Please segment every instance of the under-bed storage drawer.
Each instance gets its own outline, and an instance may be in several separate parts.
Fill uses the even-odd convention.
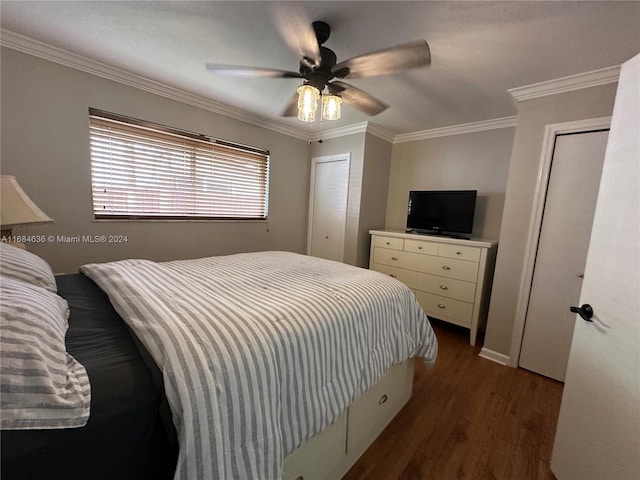
[[[285,458],[284,463],[284,480],[332,480],[343,477],[347,472],[409,399],[411,395],[413,382],[414,359],[410,358],[402,364],[391,367],[378,383],[360,397],[329,427],[314,436]]]
[[[307,441],[285,458],[284,465],[284,480],[291,480],[303,479],[308,480],[325,480],[329,478],[335,466],[341,462],[346,453],[347,412],[345,412],[331,425]]]
[[[366,449],[406,403],[411,395],[414,362],[412,358],[405,363],[392,367],[380,381],[364,394],[349,408],[348,417],[347,452],[359,449]]]

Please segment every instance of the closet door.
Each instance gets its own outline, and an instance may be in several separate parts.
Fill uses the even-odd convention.
[[[564,379],[576,315],[569,311],[568,306],[577,304],[581,289],[608,133],[604,130],[558,135],[555,144],[539,240],[520,356],[519,366],[560,381]]]
[[[349,178],[350,154],[342,154],[330,156],[313,158],[312,165],[310,195],[309,227],[308,232],[307,253],[313,256],[342,262],[344,258],[344,250]]]

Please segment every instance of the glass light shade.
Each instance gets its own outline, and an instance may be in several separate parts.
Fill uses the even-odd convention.
[[[299,109],[298,115],[298,119],[304,122],[308,122],[310,123],[315,121],[315,117],[316,113],[315,110],[309,110],[305,111],[304,109]]]
[[[315,114],[317,107],[317,101],[320,94],[318,89],[310,85],[302,85],[297,90],[299,95],[298,100],[298,119],[305,122],[313,122],[315,119]]]
[[[341,106],[342,100],[340,97],[333,95],[325,95],[322,100],[323,102],[323,118],[327,120],[336,120],[340,119],[341,113]]]

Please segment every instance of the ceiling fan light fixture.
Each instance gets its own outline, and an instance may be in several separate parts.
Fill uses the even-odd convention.
[[[370,116],[377,115],[386,110],[388,106],[373,96],[354,86],[336,79],[353,79],[384,75],[431,65],[431,56],[429,46],[424,39],[360,55],[345,61],[338,62],[336,52],[322,45],[329,39],[331,27],[325,21],[316,21],[309,25],[302,10],[292,14],[287,6],[287,15],[277,15],[277,25],[285,41],[299,57],[299,71],[293,71],[268,68],[206,63],[206,67],[211,73],[222,75],[303,79],[304,84],[297,89],[298,97],[297,107],[298,119],[305,122],[314,122],[318,100],[322,91],[328,90],[326,97],[322,102],[322,118],[328,120],[336,120],[340,118],[342,101]],[[296,115],[296,94],[293,94],[281,116],[292,117]]]
[[[333,95],[323,95],[322,99],[323,105],[323,118],[326,120],[336,120],[340,119],[341,115],[341,104],[343,100],[339,96]]]
[[[315,119],[315,115],[317,108],[317,102],[321,92],[315,87],[308,84],[300,86],[297,90],[298,94],[298,119],[305,122],[313,122]]]

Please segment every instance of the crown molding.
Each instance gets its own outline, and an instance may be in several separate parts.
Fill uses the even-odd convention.
[[[366,131],[371,134],[381,139],[390,143],[394,143],[396,135],[385,129],[379,125],[368,122]]]
[[[551,80],[511,89],[508,90],[515,100],[520,101],[573,91],[585,88],[617,82],[618,80],[621,66],[617,65],[609,67]]]
[[[517,124],[517,116],[505,117],[463,124],[444,127],[405,134],[396,135],[393,144],[417,141],[447,136],[463,134],[483,131],[497,129],[515,127]]]
[[[363,122],[349,126],[318,131],[313,133],[269,120],[223,104],[202,96],[191,94],[179,89],[73,53],[63,50],[4,29],[0,29],[0,45],[31,55],[167,98],[295,138],[307,141],[317,138],[329,139],[359,133],[369,133],[393,144],[495,129],[514,127],[517,123],[517,116],[513,116],[396,135],[385,129],[370,122]],[[507,90],[518,101],[526,100],[590,87],[617,82],[621,66],[617,65],[601,69]]]
[[[323,140],[361,133],[365,133],[367,130],[367,126],[368,122],[362,122],[356,124],[340,127],[329,129],[320,130],[312,134],[313,137],[319,139],[323,139]]]
[[[318,131],[312,135],[314,138],[326,140],[327,139],[336,138],[359,133],[368,133],[388,142],[393,143],[395,137],[392,133],[382,127],[367,121],[356,124]]]
[[[5,29],[0,29],[0,45],[11,49],[129,86],[166,98],[190,105],[250,124],[306,141],[311,141],[316,138],[329,139],[360,133],[369,133],[390,143],[400,143],[463,133],[515,126],[517,117],[510,117],[447,127],[405,134],[395,135],[382,127],[367,121],[348,126],[318,131],[312,133],[260,117],[201,96],[192,94],[176,88],[76,54],[18,34]]]
[[[309,140],[309,133],[289,126],[274,122],[269,120],[223,104],[202,96],[191,94],[184,91],[117,68],[32,39],[15,33],[5,29],[0,29],[0,45],[59,64],[126,85],[173,100],[190,105],[247,123],[290,136],[303,140]]]

